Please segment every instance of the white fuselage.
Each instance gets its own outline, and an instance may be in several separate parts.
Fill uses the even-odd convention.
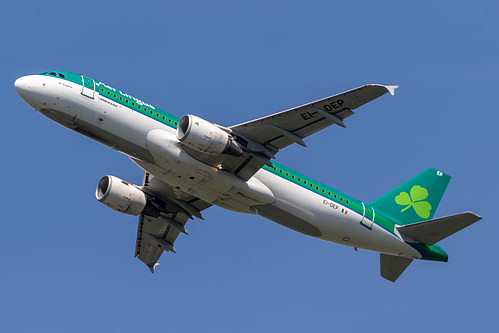
[[[421,259],[421,254],[399,237],[373,222],[371,230],[359,222],[366,217],[352,211],[345,215],[342,210],[347,208],[336,202],[334,208],[326,203],[325,198],[319,194],[306,189],[264,169],[260,169],[253,177],[245,181],[228,172],[213,167],[196,160],[186,153],[177,139],[175,129],[113,101],[95,91],[92,98],[82,94],[82,86],[56,77],[32,75],[20,78],[16,82],[16,89],[25,101],[42,114],[63,125],[125,154],[145,170],[177,189],[223,208],[243,213],[256,213],[282,225],[308,235],[336,243],[379,252]]]

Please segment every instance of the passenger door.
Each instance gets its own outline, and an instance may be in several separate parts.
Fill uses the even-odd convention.
[[[94,98],[95,90],[95,81],[92,79],[81,75],[82,79],[82,90],[81,94],[85,96],[93,99]]]
[[[361,222],[360,221],[361,224],[369,229],[372,229],[375,217],[375,212],[373,207],[366,207],[364,203],[362,203],[363,207],[363,216]]]

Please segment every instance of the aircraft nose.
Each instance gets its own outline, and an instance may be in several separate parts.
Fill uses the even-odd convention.
[[[31,83],[30,76],[24,76],[17,79],[14,84],[16,90],[20,97],[24,98],[25,100],[27,96],[31,91]]]

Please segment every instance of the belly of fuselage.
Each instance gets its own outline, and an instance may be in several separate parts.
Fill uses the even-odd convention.
[[[325,204],[325,198],[320,195],[288,181],[266,170],[261,170],[254,176],[267,185],[276,197],[276,202],[270,205],[255,207],[258,214],[277,223],[299,232],[328,241],[356,248],[397,255],[420,258],[421,254],[393,233],[374,223],[370,229],[360,223],[363,216],[338,203],[334,205]]]
[[[94,100],[74,92],[68,96],[64,90],[56,93],[58,103],[39,109],[40,113],[70,129],[108,146],[129,156],[136,164],[176,189],[195,196],[220,207],[234,211],[245,213],[253,213],[250,207],[259,204],[268,204],[274,202],[274,198],[271,192],[255,178],[245,182],[233,175],[205,164],[193,158],[184,151],[175,136],[173,129],[145,116],[119,105],[102,101],[106,97],[102,97],[96,94]],[[148,138],[154,137],[153,133],[160,133],[160,147],[154,146]]]

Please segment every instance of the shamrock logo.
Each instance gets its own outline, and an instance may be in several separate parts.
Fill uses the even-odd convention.
[[[398,205],[407,206],[400,211],[403,212],[410,208],[412,206],[417,214],[422,218],[427,218],[430,216],[430,212],[432,208],[429,202],[423,200],[428,197],[428,190],[418,185],[412,187],[410,191],[410,196],[407,192],[402,192],[397,196],[395,197],[395,201]]]

